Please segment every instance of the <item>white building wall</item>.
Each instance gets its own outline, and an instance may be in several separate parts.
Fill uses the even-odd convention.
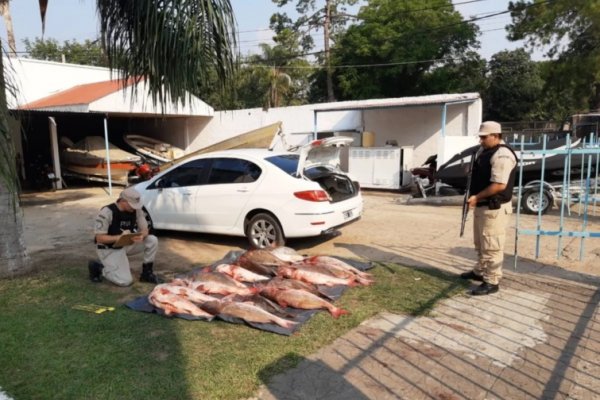
[[[476,131],[481,121],[481,98],[468,102],[448,105],[446,111],[446,126],[442,137],[442,120],[443,104],[398,106],[376,109],[317,112],[317,132],[346,131],[371,131],[375,133],[375,146],[384,146],[387,140],[396,140],[399,146],[413,146],[414,150],[411,167],[420,166],[430,155],[438,154],[438,160],[449,158],[456,153],[455,148],[463,149],[473,140],[467,135]],[[300,106],[276,108],[265,110],[259,108],[240,110],[215,112],[214,118],[196,135],[187,151],[193,151],[278,121],[282,121],[286,144],[291,145],[301,144],[311,139],[315,126],[315,110],[331,108],[340,103],[325,103]],[[367,105],[371,100],[362,102]],[[361,102],[355,102],[359,108]]]
[[[314,110],[326,107],[336,103],[323,103],[325,104],[274,108],[267,110],[260,108],[230,111],[215,112],[214,117],[190,145],[189,151],[194,151],[255,129],[281,121],[283,124],[282,129],[286,137],[287,144],[294,145],[303,143],[311,138],[315,128]],[[317,123],[317,131],[338,131],[361,130],[360,111],[354,110],[350,111],[342,111],[319,113]],[[278,145],[276,149],[282,147]]]
[[[15,108],[20,105],[26,104],[72,87],[77,85],[105,81],[111,79],[109,69],[105,68],[72,64],[68,64],[21,58],[5,58],[3,60],[7,77],[15,86],[18,92],[17,98],[13,97],[7,90],[7,100],[10,108]]]

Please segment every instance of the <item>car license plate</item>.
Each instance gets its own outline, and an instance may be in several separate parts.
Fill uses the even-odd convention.
[[[343,212],[343,217],[345,220],[351,218],[353,214],[353,210],[348,210]]]

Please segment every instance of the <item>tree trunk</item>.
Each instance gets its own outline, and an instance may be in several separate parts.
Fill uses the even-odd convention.
[[[29,272],[33,268],[26,250],[23,235],[22,214],[16,193],[10,193],[4,185],[0,183],[0,278],[4,278],[11,277]]]
[[[18,193],[18,179],[13,141],[9,131],[7,103],[6,99],[3,61],[0,56],[0,278],[10,277],[29,272],[32,266],[26,251],[23,235],[22,214],[19,204]]]
[[[330,38],[331,16],[331,7],[330,0],[326,0],[326,9],[324,25],[324,47],[326,62],[326,74],[327,96],[327,100],[330,102],[334,102],[335,98],[333,90],[332,74],[330,56]]]
[[[14,34],[14,32],[11,15],[10,13],[9,0],[0,0],[0,13],[4,20],[7,32],[7,38],[9,50],[9,57],[17,57],[16,50],[16,44]]]

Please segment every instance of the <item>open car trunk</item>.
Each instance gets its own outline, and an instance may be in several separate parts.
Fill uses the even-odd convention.
[[[359,185],[351,180],[340,168],[340,148],[349,146],[352,142],[354,138],[339,136],[313,141],[301,149],[299,159],[297,174],[319,183],[322,188],[328,193],[334,203],[348,199],[358,195],[359,191]]]
[[[305,170],[305,176],[311,180],[316,182],[328,193],[331,198],[333,203],[341,201],[357,196],[359,192],[359,188],[358,184],[354,182],[347,176],[322,166],[318,167],[315,167]]]

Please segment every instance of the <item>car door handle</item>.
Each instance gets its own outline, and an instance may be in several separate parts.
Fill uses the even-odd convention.
[[[185,196],[189,196],[192,195],[192,192],[187,190],[183,191],[180,193]]]
[[[250,191],[246,188],[241,188],[237,189],[237,192],[246,192]]]

